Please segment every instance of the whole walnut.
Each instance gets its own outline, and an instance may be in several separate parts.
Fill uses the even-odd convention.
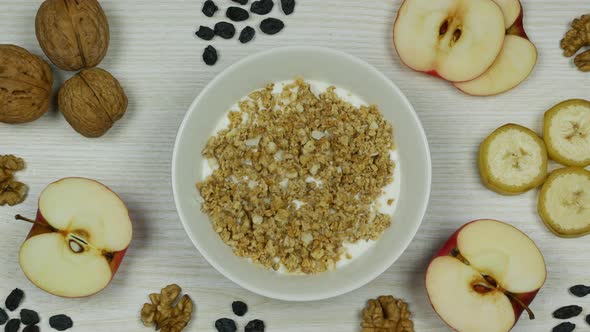
[[[107,17],[97,0],[46,0],[39,8],[36,18],[36,35],[41,47],[49,59],[58,67],[65,70],[73,71],[97,66],[107,53],[109,42],[109,27]]]
[[[111,74],[104,70],[99,68],[83,70],[73,77],[65,82],[59,92],[58,99],[59,109],[66,119],[75,130],[84,136],[92,138],[102,136],[111,128],[113,124],[123,116],[127,108],[128,100],[120,84]]]
[[[26,50],[20,47],[12,45],[0,45],[0,122],[12,124],[16,124],[30,122],[36,120],[48,111],[52,89],[52,75],[51,70],[48,64],[40,58],[30,53]]]

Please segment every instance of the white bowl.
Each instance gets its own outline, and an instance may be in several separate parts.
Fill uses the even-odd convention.
[[[229,279],[252,292],[272,298],[290,301],[309,301],[334,297],[354,290],[368,283],[389,268],[400,256],[408,246],[419,228],[428,204],[431,182],[431,162],[428,144],[422,125],[412,106],[395,84],[369,64],[350,55],[325,48],[311,47],[285,47],[257,54],[232,65],[216,77],[198,96],[188,110],[178,132],[172,162],[172,183],[177,210],[186,232],[196,247],[212,266]],[[401,170],[401,188],[392,224],[373,248],[347,265],[334,271],[305,276],[280,274],[265,269],[233,254],[231,250],[214,231],[208,217],[200,211],[199,195],[195,183],[202,180],[202,160],[201,152],[218,121],[235,102],[252,91],[263,87],[268,83],[292,79],[296,77],[327,82],[351,91],[370,103],[378,105],[384,116],[393,125]]]

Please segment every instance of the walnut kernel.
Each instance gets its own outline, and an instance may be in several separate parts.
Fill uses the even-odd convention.
[[[171,284],[162,289],[160,294],[154,293],[149,295],[151,303],[145,303],[141,310],[140,316],[142,321],[145,326],[150,327],[155,325],[156,330],[160,330],[163,332],[179,332],[183,330],[190,321],[192,317],[193,303],[190,297],[185,294],[177,301],[182,289],[176,284]]]
[[[412,320],[410,318],[411,314],[408,308],[408,304],[401,300],[396,299],[392,296],[381,296],[376,299],[370,299],[362,313],[363,324],[361,324],[362,332],[414,332],[414,328]]]
[[[13,179],[13,173],[20,170],[25,169],[24,160],[12,155],[0,155],[0,206],[7,205],[13,206],[20,203],[25,199],[28,189],[26,185]]]
[[[574,55],[582,48],[586,46],[590,46],[590,14],[587,14],[573,20],[571,24],[571,29],[566,34],[561,43],[561,47],[564,51],[565,57],[570,57]],[[590,51],[580,53],[574,60],[574,64],[582,71],[586,72],[590,71]]]

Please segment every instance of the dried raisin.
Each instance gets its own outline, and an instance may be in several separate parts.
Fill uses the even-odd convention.
[[[275,18],[267,18],[262,21],[260,25],[261,31],[265,33],[265,34],[272,35],[279,33],[284,27],[284,23],[280,20]]]
[[[249,322],[248,323],[245,328],[245,332],[264,332],[265,328],[264,322],[260,320],[256,319]]]
[[[73,322],[71,318],[65,315],[61,314],[50,317],[49,321],[49,325],[54,329],[58,330],[59,331],[63,331],[73,327]]]
[[[585,320],[590,326],[590,314],[586,316]]]
[[[13,319],[9,320],[5,327],[5,332],[18,332],[20,328],[21,323],[19,319]]]
[[[218,332],[233,332],[237,331],[236,323],[232,320],[227,318],[220,318],[222,319],[218,319],[215,323],[215,328],[216,328]]]
[[[231,20],[237,22],[244,21],[248,19],[250,15],[249,14],[245,9],[237,7],[229,7],[226,12],[226,16]]]
[[[23,324],[26,325],[34,325],[36,324],[40,321],[38,313],[32,310],[26,309],[22,309],[20,312],[20,318]]]
[[[232,311],[238,316],[243,316],[247,313],[248,309],[247,304],[241,301],[236,301],[232,303]]]
[[[215,65],[218,59],[217,50],[212,46],[210,45],[205,48],[203,55],[203,59],[206,64],[211,66]]]
[[[281,0],[281,5],[282,9],[285,14],[285,15],[289,15],[293,13],[295,8],[295,0]]]
[[[221,37],[225,39],[230,39],[234,37],[236,30],[234,25],[230,23],[226,22],[218,22],[214,27],[214,31],[216,35]]]
[[[570,288],[570,292],[575,296],[580,297],[584,297],[590,294],[590,286],[581,285],[577,285]]]
[[[258,1],[254,1],[251,6],[250,11],[256,14],[261,15],[265,15],[271,12],[274,6],[274,4],[273,0],[260,0]]]
[[[552,332],[573,332],[576,327],[576,325],[569,322],[565,322],[555,326],[552,330]]]
[[[248,0],[231,0],[233,1],[240,4],[241,5],[246,5],[248,2]]]
[[[214,30],[208,27],[204,26],[200,26],[199,30],[196,33],[196,35],[200,38],[204,40],[210,40],[214,38],[215,34]]]
[[[219,9],[215,3],[211,0],[207,0],[204,4],[202,10],[203,14],[208,17],[212,17]]]
[[[239,37],[239,41],[243,44],[250,42],[254,37],[256,32],[255,29],[249,26],[246,26],[241,32]]]
[[[3,325],[8,321],[9,317],[5,310],[4,311],[1,307],[0,309],[0,325]]]
[[[24,328],[22,332],[39,332],[40,330],[38,326],[36,325],[29,325]]]
[[[5,302],[6,308],[11,311],[13,311],[18,308],[24,297],[24,292],[17,288],[10,293]]]
[[[575,305],[571,305],[569,306],[565,306],[561,308],[560,308],[553,312],[553,317],[557,319],[569,319],[577,316],[580,315],[583,310],[583,308],[579,306]]]

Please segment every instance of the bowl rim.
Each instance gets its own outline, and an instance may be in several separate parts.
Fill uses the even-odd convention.
[[[342,51],[332,49],[327,47],[313,46],[286,46],[275,48],[250,55],[232,64],[224,69],[211,80],[201,91],[188,108],[179,127],[174,143],[171,165],[171,180],[176,211],[185,232],[193,244],[209,264],[225,277],[244,289],[265,297],[285,301],[301,302],[322,300],[346,294],[362,287],[371,282],[391,267],[408,248],[415,237],[425,217],[430,201],[432,186],[432,161],[429,143],[422,123],[414,108],[406,96],[392,80],[368,62]],[[288,295],[257,287],[248,282],[246,278],[242,278],[227,271],[221,264],[214,260],[195,238],[189,228],[187,221],[182,218],[184,214],[180,204],[177,182],[176,164],[181,138],[191,114],[196,111],[196,106],[201,100],[218,82],[223,80],[235,70],[259,58],[285,52],[321,52],[337,57],[345,58],[378,76],[394,91],[400,96],[402,101],[410,111],[412,117],[420,130],[420,134],[426,154],[426,167],[425,196],[419,207],[420,221],[414,224],[400,251],[395,255],[390,255],[388,260],[378,268],[358,279],[348,287],[343,287],[332,290],[315,292],[314,294]]]

